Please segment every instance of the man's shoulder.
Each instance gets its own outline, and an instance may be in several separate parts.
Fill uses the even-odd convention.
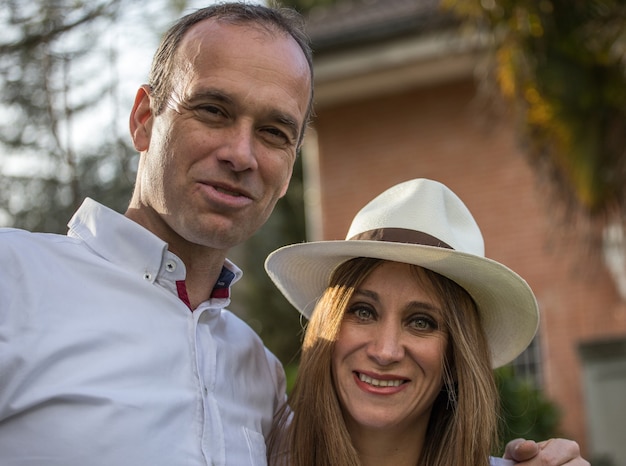
[[[44,244],[48,243],[73,242],[73,240],[67,236],[55,233],[35,232],[17,228],[3,227],[5,228],[0,228],[0,244],[23,243],[27,242]]]
[[[66,246],[73,246],[77,244],[76,240],[65,235],[52,233],[32,232],[26,230],[14,228],[0,228],[0,255],[14,254],[25,255],[40,254],[47,250],[52,251],[62,249]]]

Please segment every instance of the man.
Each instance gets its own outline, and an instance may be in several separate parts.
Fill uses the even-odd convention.
[[[256,5],[226,4],[207,7],[181,19],[167,32],[154,59],[148,84],[139,89],[129,118],[133,146],[141,153],[135,189],[124,217],[88,199],[70,221],[68,237],[7,230],[0,232],[0,449],[0,464],[10,466],[92,466],[265,465],[265,437],[276,409],[285,399],[284,374],[279,362],[248,326],[224,309],[230,303],[230,287],[242,274],[226,257],[228,250],[248,238],[266,221],[278,199],[285,194],[310,112],[312,99],[312,66],[310,50],[298,22],[288,13]],[[557,463],[565,463],[564,443],[556,440]]]

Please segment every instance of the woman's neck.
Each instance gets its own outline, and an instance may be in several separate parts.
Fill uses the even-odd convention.
[[[351,432],[353,443],[358,453],[360,461],[362,466],[417,466],[420,458],[424,442],[425,433],[418,433],[413,430],[404,429],[400,432],[394,431],[388,431],[382,432],[378,430],[359,429],[359,433]]]

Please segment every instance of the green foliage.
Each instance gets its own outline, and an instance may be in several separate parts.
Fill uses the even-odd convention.
[[[531,382],[515,376],[510,366],[506,366],[497,370],[495,374],[500,395],[502,408],[501,416],[501,431],[502,449],[497,454],[501,455],[507,442],[516,438],[524,438],[539,441],[559,436],[558,427],[561,415],[557,406],[546,398],[541,391],[534,386]]]
[[[285,364],[286,381],[287,387],[287,393],[290,394],[293,388],[295,381],[298,369],[298,364],[296,363]]]
[[[527,155],[541,175],[546,175],[568,206],[590,217],[601,217],[617,210],[622,214],[626,208],[626,4],[617,0],[442,0],[443,4],[457,12],[469,23],[492,35],[496,58],[493,76],[503,94],[514,104],[519,116],[520,132],[525,142]]]
[[[67,231],[67,222],[83,199],[88,196],[119,212],[124,212],[128,204],[129,195],[133,185],[137,162],[137,154],[122,141],[105,143],[96,152],[82,152],[74,168],[76,191],[72,192],[71,184],[62,177],[41,173],[7,176],[0,175],[0,184],[4,187],[0,192],[0,205],[9,216],[13,227],[36,231],[63,233]]]
[[[109,129],[110,138],[103,138],[101,147],[86,145],[79,147],[76,127],[103,111],[101,104],[114,94],[116,80],[94,79],[103,75],[102,69],[112,65],[110,50],[98,46],[98,39],[117,17],[120,0],[87,2],[66,0],[21,2],[10,0],[3,5],[2,26],[5,33],[0,43],[0,104],[5,117],[0,125],[0,145],[4,159],[0,181],[4,188],[0,194],[0,208],[4,224],[40,231],[63,232],[71,214],[86,194],[94,196],[103,188],[128,189],[132,184],[124,175],[127,171],[126,161],[132,160],[127,146],[116,141],[116,132],[111,130],[113,125],[100,128],[105,135]],[[20,167],[10,172],[6,166]],[[88,142],[96,142],[93,136]]]
[[[31,230],[64,233],[70,216],[87,195],[119,211],[124,211],[131,193],[137,162],[137,152],[131,147],[126,124],[134,91],[142,82],[127,83],[128,104],[121,105],[119,87],[120,41],[111,32],[114,26],[128,24],[128,40],[132,37],[143,43],[142,30],[154,39],[154,48],[165,27],[179,15],[188,2],[184,0],[162,0],[158,11],[152,12],[135,0],[34,0],[27,2],[16,0],[5,0],[0,15],[0,22],[3,32],[0,42],[0,184],[0,225],[17,227]],[[144,21],[144,26],[138,25],[137,19]]]

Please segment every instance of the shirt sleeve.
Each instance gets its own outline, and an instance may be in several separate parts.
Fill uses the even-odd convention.
[[[490,457],[490,466],[512,466],[516,464],[513,460],[494,457]]]

